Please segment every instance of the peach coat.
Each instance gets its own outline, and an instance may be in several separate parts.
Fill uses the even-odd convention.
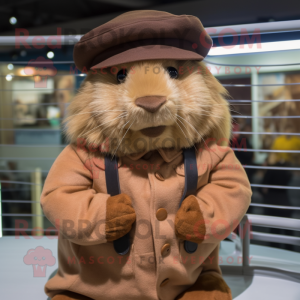
[[[105,235],[106,201],[109,196],[106,190],[105,172],[103,157],[91,155],[86,151],[70,144],[63,150],[54,163],[45,182],[41,198],[41,204],[46,217],[59,229],[58,252],[59,267],[57,274],[45,284],[45,293],[51,297],[63,291],[67,290],[99,300],[125,299],[132,300],[171,300],[194,283],[198,277],[205,272],[213,272],[222,276],[218,263],[219,247],[221,241],[234,230],[248,209],[251,199],[252,191],[245,171],[231,148],[214,144],[207,148],[199,148],[197,152],[198,184],[197,199],[204,218],[206,235],[194,254],[185,253],[183,241],[175,236],[174,222],[180,199],[184,190],[185,176],[182,151],[171,149],[160,149],[150,153],[140,153],[122,157],[119,161],[119,175],[121,192],[130,196],[136,213],[136,220],[130,232],[131,247],[128,255],[120,256],[114,250],[112,242],[107,242]]]

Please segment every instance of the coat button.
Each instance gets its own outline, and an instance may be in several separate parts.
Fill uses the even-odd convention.
[[[156,218],[160,221],[162,221],[166,219],[168,214],[166,210],[167,209],[161,208],[157,210],[156,214]]]
[[[154,174],[157,179],[161,181],[164,181],[165,180],[163,176],[158,172],[154,172],[156,173]]]
[[[168,243],[164,245],[161,250],[161,255],[163,256],[167,256],[170,252],[170,244]]]
[[[160,287],[162,287],[166,285],[169,281],[169,278],[167,278],[161,282]]]

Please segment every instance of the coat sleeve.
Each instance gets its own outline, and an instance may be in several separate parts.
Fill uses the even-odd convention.
[[[214,150],[207,150],[204,156],[211,162],[208,166],[207,174],[208,178],[208,183],[199,188],[196,195],[203,218],[199,226],[205,226],[199,231],[195,228],[199,232],[206,232],[202,234],[204,239],[202,243],[216,243],[221,241],[227,237],[237,226],[245,214],[251,202],[252,190],[246,172],[230,147],[220,146],[214,146]]]
[[[68,145],[61,153],[55,161],[49,172],[44,185],[40,200],[41,206],[45,215],[49,220],[59,231],[61,238],[67,239],[76,244],[83,245],[93,245],[107,242],[105,234],[106,202],[110,195],[105,193],[98,193],[92,188],[93,184],[93,179],[92,171],[85,166],[86,160],[88,158],[87,154],[80,150],[82,153],[76,151],[74,146]]]

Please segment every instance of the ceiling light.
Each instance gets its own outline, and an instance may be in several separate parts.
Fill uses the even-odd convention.
[[[13,16],[12,17],[11,16],[9,20],[10,24],[15,25],[17,22],[17,18]]]
[[[54,53],[51,51],[50,50],[47,54],[47,56],[50,60],[51,59],[54,57]]]
[[[241,54],[258,53],[276,51],[292,50],[296,50],[300,49],[300,40],[289,40],[291,41],[286,41],[270,42],[254,44],[250,44],[234,45],[236,46],[230,45],[226,46],[212,47],[210,51],[209,52],[208,56],[217,56],[226,55]]]
[[[6,74],[6,79],[7,81],[11,81],[13,77],[12,75],[8,74],[7,76]]]

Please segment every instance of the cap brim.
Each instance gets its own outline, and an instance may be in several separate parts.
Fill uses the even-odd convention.
[[[126,63],[145,60],[165,59],[184,60],[199,60],[199,61],[203,60],[203,56],[195,52],[178,48],[176,47],[161,45],[151,45],[149,46],[142,46],[130,49],[112,56],[98,63],[91,67],[91,69],[98,69],[110,67]]]

